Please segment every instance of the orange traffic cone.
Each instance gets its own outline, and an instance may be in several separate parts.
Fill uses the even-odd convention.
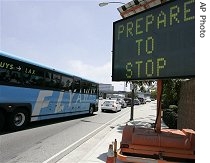
[[[111,144],[110,143],[107,155],[107,158],[106,163],[115,163],[115,158],[113,149],[113,145]]]

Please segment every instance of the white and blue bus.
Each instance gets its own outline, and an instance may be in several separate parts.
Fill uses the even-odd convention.
[[[88,80],[82,78],[77,76],[68,74],[60,71],[57,71],[51,68],[23,59],[17,57],[7,53],[0,51],[0,130],[4,125],[9,127],[13,130],[19,130],[24,128],[29,122],[61,117],[71,116],[75,115],[84,114],[88,114],[92,115],[93,113],[98,111],[98,90],[99,84],[95,82]]]

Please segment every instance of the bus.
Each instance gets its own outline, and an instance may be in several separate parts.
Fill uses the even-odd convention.
[[[7,126],[12,130],[19,130],[25,128],[29,122],[55,118],[85,114],[93,115],[93,113],[98,111],[99,84],[90,80],[85,79],[81,77],[73,75],[44,66],[36,63],[10,54],[2,51],[0,51],[0,129]]]

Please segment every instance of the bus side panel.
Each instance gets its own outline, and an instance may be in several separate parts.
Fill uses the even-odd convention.
[[[62,117],[77,115],[90,113],[89,112],[90,104],[96,103],[96,95],[81,94],[77,93],[65,92],[60,92],[54,91],[52,95],[53,96],[47,97],[46,95],[46,98],[42,102],[47,104],[49,109],[50,107],[52,111],[50,113],[48,108],[42,105],[42,106],[39,107],[34,109],[34,110],[38,110],[41,112],[40,113],[36,115],[40,115],[32,118],[32,121],[48,119]],[[46,93],[40,91],[41,93],[39,94]],[[37,102],[39,101],[41,100],[37,100]]]
[[[73,115],[84,114],[89,112],[90,104],[96,103],[96,95],[83,94],[59,91],[45,90],[33,89],[29,88],[25,88],[6,86],[1,86],[0,89],[0,103],[22,103],[29,104],[33,107],[31,109],[32,117],[32,121],[61,117]]]

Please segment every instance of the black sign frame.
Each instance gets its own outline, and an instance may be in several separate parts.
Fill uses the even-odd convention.
[[[113,23],[113,44],[112,67],[112,81],[124,81],[156,79],[173,78],[187,78],[195,76],[195,0],[174,0],[163,4],[126,18],[117,21]]]

